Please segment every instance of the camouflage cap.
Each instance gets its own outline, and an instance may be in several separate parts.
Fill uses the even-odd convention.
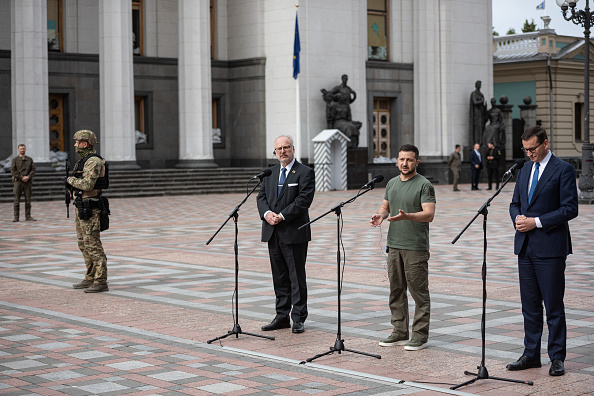
[[[92,146],[93,146],[99,143],[98,142],[96,136],[92,131],[88,130],[78,130],[74,135],[73,139],[79,141],[79,140],[86,141]]]

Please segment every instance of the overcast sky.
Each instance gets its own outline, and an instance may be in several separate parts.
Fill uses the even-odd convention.
[[[526,19],[530,22],[533,18],[538,28],[542,29],[544,26],[541,17],[547,15],[551,17],[551,21],[549,27],[555,30],[557,34],[581,37],[584,36],[584,28],[569,21],[564,20],[560,9],[555,0],[545,0],[545,10],[537,10],[536,8],[543,0],[492,0],[493,12],[493,25],[500,36],[505,35],[510,28],[514,28],[516,33],[520,33]],[[578,1],[578,7],[585,7],[585,0]],[[591,36],[594,37],[594,32]],[[590,5],[592,8],[592,1]]]

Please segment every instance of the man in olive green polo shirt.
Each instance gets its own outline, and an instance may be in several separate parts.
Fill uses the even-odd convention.
[[[381,207],[370,219],[371,226],[378,227],[385,219],[390,223],[387,237],[388,253],[388,273],[390,284],[389,304],[391,312],[391,322],[394,328],[390,336],[386,339],[379,342],[380,346],[404,346],[405,350],[413,351],[426,348],[429,332],[430,310],[430,299],[428,283],[429,239],[429,223],[433,221],[436,203],[434,187],[426,178],[417,173],[419,150],[413,145],[405,144],[400,149],[398,159],[400,174],[389,181],[386,187],[384,199]],[[412,335],[409,341],[409,319],[407,293],[407,287],[415,303],[415,311],[412,329]]]
[[[30,157],[25,155],[26,151],[26,146],[23,144],[19,144],[18,149],[18,155],[12,159],[11,166],[11,171],[13,184],[14,202],[14,217],[13,222],[19,222],[20,202],[21,197],[24,193],[25,199],[25,221],[36,221],[31,215],[31,206],[32,184],[35,173],[35,167],[33,159]]]

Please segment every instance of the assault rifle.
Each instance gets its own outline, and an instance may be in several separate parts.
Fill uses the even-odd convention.
[[[67,188],[65,186],[65,203],[67,211],[67,218],[69,218],[69,207],[71,200],[71,191]],[[66,160],[66,179],[69,177],[70,165],[68,158]]]

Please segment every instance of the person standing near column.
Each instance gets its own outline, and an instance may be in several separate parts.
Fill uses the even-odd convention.
[[[299,231],[299,227],[309,222],[308,210],[313,200],[315,191],[315,176],[313,170],[295,160],[295,150],[293,140],[290,136],[279,136],[274,143],[274,153],[279,163],[271,168],[273,174],[263,181],[257,199],[257,206],[262,222],[262,242],[267,242],[268,246],[275,293],[276,316],[271,323],[262,327],[263,332],[291,327],[289,317],[293,319],[292,333],[304,333],[304,321],[308,317],[306,274],[305,268],[308,244],[311,239],[311,231],[309,225]]]
[[[471,190],[481,190],[478,186],[480,179],[480,173],[483,168],[482,158],[479,150],[481,145],[477,142],[474,146],[474,150],[471,151],[469,157],[471,169],[472,186]]]
[[[398,167],[401,175],[392,178],[387,184],[382,205],[371,218],[370,223],[372,227],[379,227],[385,219],[390,223],[387,237],[388,253],[388,274],[390,286],[389,304],[393,329],[389,337],[379,342],[380,346],[386,347],[404,345],[405,350],[414,351],[426,348],[429,333],[430,317],[430,299],[428,274],[429,246],[429,223],[434,220],[436,202],[434,187],[426,178],[417,173],[419,152],[417,146],[406,144],[401,147],[398,156]],[[409,314],[407,294],[407,287],[415,303],[415,312],[412,327],[412,335],[409,342]]]
[[[455,151],[451,153],[448,161],[448,165],[452,171],[453,175],[453,191],[459,191],[458,186],[461,170],[461,147],[458,143],[455,147]]]
[[[18,155],[12,159],[11,166],[11,171],[13,184],[14,202],[14,215],[13,222],[18,222],[19,220],[21,195],[24,194],[25,198],[25,221],[36,221],[31,215],[31,206],[32,184],[35,173],[35,167],[33,159],[30,157],[25,155],[26,151],[26,146],[23,144],[18,144]]]
[[[496,186],[496,190],[500,189],[499,188],[499,168],[501,156],[500,149],[496,148],[493,142],[488,142],[488,149],[486,158],[487,162],[488,182],[488,186],[487,190],[491,190],[493,181],[494,179]]]
[[[531,161],[519,170],[509,211],[515,229],[514,252],[518,257],[518,270],[522,311],[524,319],[524,350],[522,356],[515,362],[507,365],[508,370],[514,371],[541,367],[541,340],[543,329],[543,301],[546,314],[548,333],[548,354],[551,361],[549,372],[550,376],[559,376],[565,373],[564,364],[566,349],[567,328],[563,298],[564,298],[566,257],[573,252],[568,222],[578,216],[578,197],[574,169],[570,164],[555,157],[549,149],[549,143],[545,130],[538,125],[526,129],[522,136],[522,149]]]

